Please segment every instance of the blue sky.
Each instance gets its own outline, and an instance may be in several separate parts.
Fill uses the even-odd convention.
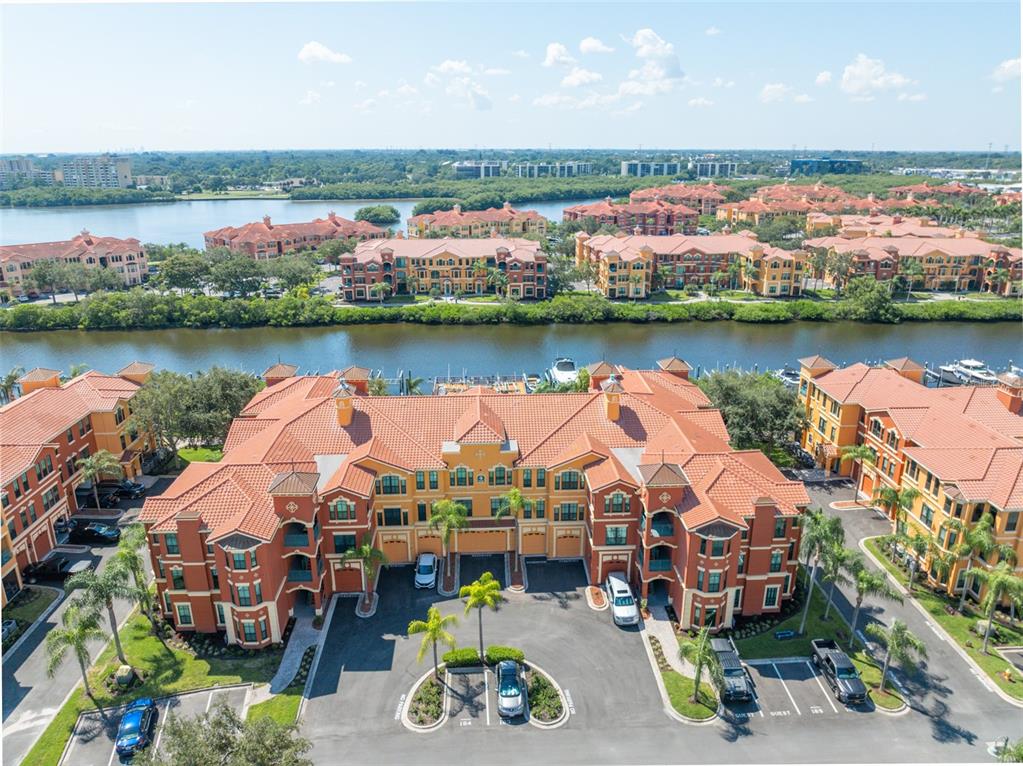
[[[3,5],[0,150],[7,152],[395,147],[638,147],[916,149],[1020,149],[1020,3],[547,3],[533,4],[466,3],[83,5]]]

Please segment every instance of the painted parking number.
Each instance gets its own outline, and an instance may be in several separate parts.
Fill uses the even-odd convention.
[[[777,710],[775,711],[771,711],[771,716],[790,716],[790,710]]]
[[[817,706],[811,706],[810,709],[811,714],[816,715],[820,715],[824,713],[823,707]]]

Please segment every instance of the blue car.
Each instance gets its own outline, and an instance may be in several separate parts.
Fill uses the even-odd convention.
[[[119,725],[115,747],[118,755],[124,757],[129,757],[146,748],[150,743],[150,733],[156,713],[156,706],[151,698],[141,698],[132,702],[122,717]]]

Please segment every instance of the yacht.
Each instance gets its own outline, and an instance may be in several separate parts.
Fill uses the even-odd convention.
[[[966,383],[993,385],[997,383],[997,377],[995,373],[982,362],[974,359],[964,359],[957,362],[955,366],[958,374],[961,380]]]
[[[780,369],[771,371],[770,374],[779,379],[789,388],[795,388],[799,385],[800,377],[799,371],[787,366]]]
[[[963,381],[958,372],[958,362],[951,363],[939,366],[937,371],[938,385],[960,385]]]
[[[578,370],[575,361],[570,358],[561,357],[555,360],[554,364],[547,372],[547,377],[552,384],[557,385],[573,383],[577,380],[578,374]]]

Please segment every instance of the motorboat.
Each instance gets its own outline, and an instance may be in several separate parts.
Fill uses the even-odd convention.
[[[570,358],[560,357],[555,360],[553,365],[547,372],[548,380],[555,385],[560,385],[574,383],[578,377],[578,369],[574,360]]]
[[[938,385],[960,385],[963,381],[958,372],[958,362],[941,365],[937,368]]]
[[[961,380],[966,383],[993,385],[997,383],[997,377],[995,373],[982,362],[974,359],[964,359],[956,362],[956,370]]]
[[[800,379],[800,375],[799,371],[787,366],[780,369],[770,371],[770,374],[783,382],[787,387],[792,388],[798,387]]]

